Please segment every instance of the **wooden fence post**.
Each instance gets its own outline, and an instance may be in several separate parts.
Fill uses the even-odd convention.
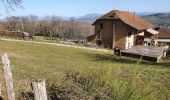
[[[7,92],[8,96],[8,100],[15,100],[14,92],[13,87],[13,82],[11,68],[10,61],[8,57],[7,53],[5,53],[1,55],[1,59],[2,61],[4,74],[6,83]]]
[[[0,82],[0,98],[2,95],[2,86]]]
[[[39,81],[32,82],[32,86],[34,93],[34,99],[37,100],[47,100],[47,95],[45,83],[45,80],[37,80]]]

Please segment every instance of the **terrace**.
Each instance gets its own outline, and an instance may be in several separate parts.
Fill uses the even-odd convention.
[[[163,58],[167,56],[166,55],[167,49],[165,48],[150,46],[135,46],[129,49],[123,50],[121,52],[122,56],[125,56],[138,58],[149,61],[158,62]]]

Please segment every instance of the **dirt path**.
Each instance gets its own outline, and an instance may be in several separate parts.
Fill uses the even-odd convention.
[[[32,43],[41,44],[52,45],[65,47],[76,48],[88,50],[98,51],[107,53],[111,53],[113,51],[109,50],[103,49],[88,47],[78,46],[65,44],[53,43],[44,42],[30,41],[20,40],[8,39],[0,38],[0,40],[6,41],[17,42],[23,42]]]

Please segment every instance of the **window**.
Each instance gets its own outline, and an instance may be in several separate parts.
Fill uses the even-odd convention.
[[[127,31],[127,36],[131,36],[132,34],[132,32],[130,30],[128,33]]]
[[[100,27],[100,29],[103,29],[103,24],[101,22]]]
[[[97,38],[101,38],[101,34],[99,32],[97,35]]]

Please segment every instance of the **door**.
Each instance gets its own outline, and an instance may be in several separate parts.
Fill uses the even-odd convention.
[[[137,45],[144,45],[144,36],[137,36],[137,40],[135,41],[137,41]]]
[[[97,40],[97,45],[100,46],[102,45],[102,41],[101,40]]]
[[[127,32],[126,41],[126,49],[128,49],[132,47],[133,45],[134,47],[134,34],[133,36],[132,32]]]

